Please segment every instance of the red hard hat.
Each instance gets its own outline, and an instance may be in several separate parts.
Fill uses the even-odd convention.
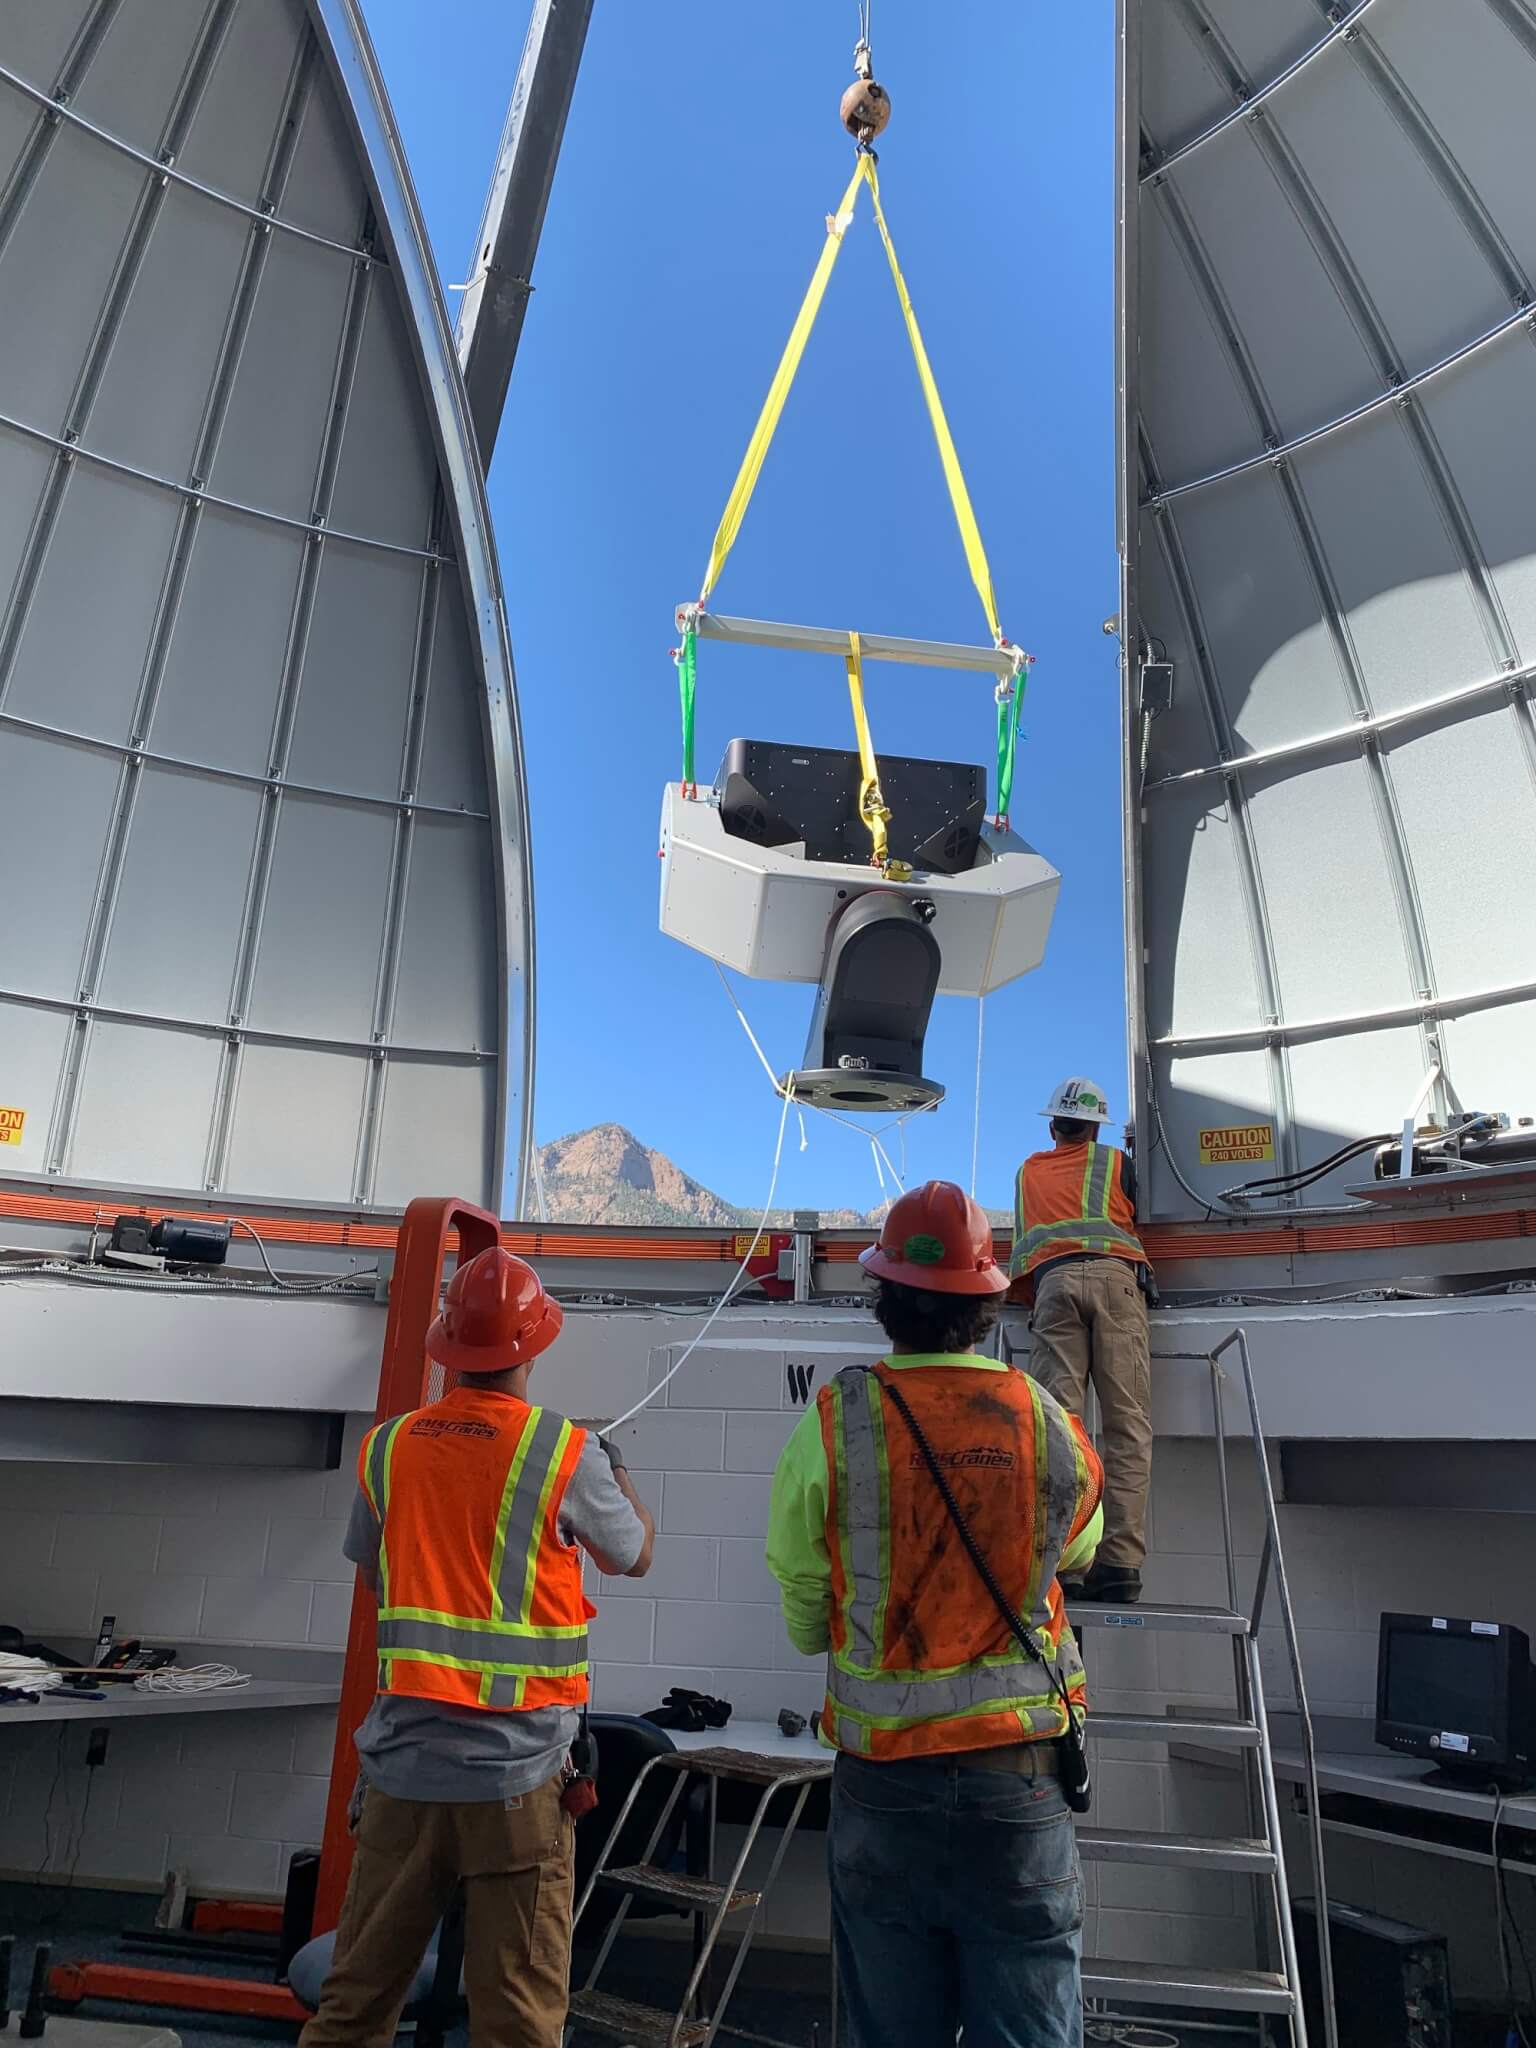
[[[553,1343],[563,1327],[563,1310],[544,1289],[532,1267],[500,1247],[490,1247],[457,1268],[447,1289],[443,1310],[430,1326],[426,1339],[427,1354],[450,1369],[466,1373],[492,1373],[529,1362]]]
[[[1009,1282],[994,1258],[992,1226],[984,1210],[957,1185],[943,1181],[931,1181],[899,1198],[887,1214],[878,1244],[860,1254],[860,1264],[874,1276],[926,1291],[967,1295],[998,1295],[1006,1292]]]

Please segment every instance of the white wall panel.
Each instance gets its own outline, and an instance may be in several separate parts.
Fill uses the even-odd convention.
[[[47,1142],[55,1089],[70,1029],[69,1013],[62,1009],[51,1010],[20,1003],[0,1003],[0,1024],[7,1050],[6,1091],[15,1106],[30,1105],[19,1146],[7,1149],[6,1165],[10,1171],[31,1174],[43,1171],[47,1155]]]
[[[144,151],[153,152],[161,138],[167,110],[196,45],[207,11],[205,0],[121,0],[104,37],[100,61],[92,66],[81,86],[76,103],[88,118]]]
[[[1493,7],[1481,5],[1458,8],[1454,17],[1455,62],[1446,62],[1449,18],[1441,0],[1395,0],[1371,26],[1374,41],[1439,132],[1454,140],[1456,161],[1520,264],[1536,271],[1536,208],[1532,207],[1529,175],[1520,150],[1510,143],[1530,119],[1529,65],[1531,36],[1523,43],[1515,38]],[[1507,17],[1531,16],[1528,5],[1505,8]]]
[[[304,523],[314,507],[321,434],[329,411],[354,265],[324,248],[293,238],[281,238],[267,252],[241,364],[208,482],[218,494],[267,508]],[[356,239],[362,224],[361,200],[349,239]]]
[[[1372,705],[1381,713],[1429,701],[1493,674],[1496,664],[1477,610],[1473,589],[1400,419],[1389,409],[1347,436],[1327,438],[1297,457],[1295,471],[1332,574],[1350,642]],[[1391,505],[1391,519],[1361,518],[1361,503]],[[1336,725],[1350,724],[1352,708],[1341,698]]]
[[[410,348],[399,306],[388,293],[372,293],[369,298],[354,375],[333,500],[333,522],[340,527],[365,530],[408,547],[422,547],[427,539],[436,470],[425,420],[412,402]]]
[[[156,612],[160,582],[175,533],[177,509],[167,495],[104,471],[85,471],[74,469],[53,526],[51,544],[36,581],[23,638],[13,665],[4,707],[23,719],[122,743],[128,741]],[[82,578],[81,563],[95,563],[95,574]]]
[[[288,767],[294,780],[350,793],[397,799],[401,790],[403,742],[411,690],[424,564],[409,557],[336,545],[328,550],[315,595]],[[426,541],[425,520],[413,538]]]
[[[0,362],[5,366],[3,410],[55,434],[63,430],[64,414],[108,288],[118,252],[143,184],[143,171],[76,130],[56,133],[0,255]],[[77,233],[77,224],[90,221],[91,233]],[[70,249],[69,262],[58,260],[62,248]]]
[[[244,1049],[230,1145],[229,1182],[252,1193],[272,1197],[291,1195],[299,1201],[328,1199],[325,1190],[352,1186],[369,1062],[361,1056],[252,1043]],[[301,1147],[293,1143],[296,1129],[307,1134]]]
[[[220,1039],[100,1019],[91,1030],[84,1057],[72,1153],[65,1170],[73,1169],[75,1155],[92,1161],[93,1169],[109,1181],[130,1181],[138,1157],[157,1157],[171,1185],[193,1187],[204,1174],[207,1140],[221,1053]]]
[[[218,1027],[227,1017],[241,911],[261,808],[259,792],[251,788],[222,786],[191,774],[152,768],[141,776],[125,854],[100,998],[109,1006],[155,1015],[175,1015]]]
[[[372,1201],[385,1208],[401,1208],[418,1193],[440,1191],[476,1174],[489,1172],[490,1134],[495,1125],[497,1069],[493,1060],[454,1066],[412,1059],[390,1061],[382,1101]],[[484,1149],[478,1154],[472,1149],[477,1142]]]
[[[281,685],[292,610],[306,548],[303,536],[281,527],[260,525],[210,506],[198,521],[151,730],[151,744],[158,750],[261,779],[267,775],[272,756],[274,714]]]
[[[369,1040],[387,894],[394,821],[385,813],[360,807],[331,806],[305,798],[285,798],[277,828],[259,969],[250,1021],[259,1030],[293,1032],[354,1041]],[[323,957],[328,965],[318,988],[311,979],[315,962]]]
[[[162,474],[186,475],[192,468],[197,438],[248,239],[247,224],[232,211],[213,209],[193,193],[171,188],[164,197],[160,226],[149,246],[102,377],[94,418],[93,444],[118,460]]]
[[[1423,403],[1425,415],[1453,466],[1471,523],[1524,663],[1536,660],[1536,549],[1528,457],[1536,431],[1536,356],[1529,333],[1519,330],[1511,338],[1490,345],[1469,367],[1427,389]]]
[[[7,913],[3,984],[11,991],[69,1001],[78,994],[82,936],[89,917],[119,773],[112,757],[25,733],[5,733],[0,744],[0,875],[29,878],[32,887],[12,893]],[[46,892],[37,886],[46,873]]]
[[[416,819],[401,947],[402,981],[395,1016],[395,1035],[407,1043],[486,1052],[493,1045],[497,962],[492,954],[473,950],[473,937],[492,915],[492,883],[485,827],[478,821],[423,814]]]

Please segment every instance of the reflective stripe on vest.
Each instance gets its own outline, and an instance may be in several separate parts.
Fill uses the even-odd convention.
[[[1016,1182],[1014,1246],[1008,1271],[1015,1279],[1051,1258],[1079,1254],[1119,1257],[1138,1263],[1146,1263],[1144,1247],[1128,1225],[1134,1222],[1134,1212],[1121,1184],[1122,1151],[1091,1141],[1080,1148],[1084,1156],[1079,1166],[1076,1147],[1034,1155],[1021,1166]]]
[[[523,1706],[529,1680],[549,1681],[545,1693],[577,1702],[586,1696],[588,1641],[586,1622],[537,1623],[531,1620],[544,1541],[556,1487],[576,1433],[564,1416],[528,1407],[502,1484],[483,1580],[484,1613],[465,1615],[407,1603],[400,1597],[410,1591],[410,1560],[401,1553],[391,1560],[391,1498],[402,1430],[419,1417],[406,1415],[376,1429],[365,1444],[361,1464],[362,1481],[380,1522],[378,1646],[380,1691],[415,1691],[404,1667],[418,1666],[439,1677],[418,1696],[453,1698],[464,1704],[511,1710]],[[453,1689],[446,1674],[463,1674],[466,1684]]]
[[[880,1399],[878,1375],[853,1367],[838,1374],[824,1395],[831,1408],[836,1508],[828,1533],[837,1550],[841,1629],[828,1661],[827,1728],[837,1747],[858,1754],[899,1755],[946,1742],[936,1724],[973,1722],[980,1717],[1010,1717],[1013,1731],[949,1730],[946,1745],[956,1750],[1004,1740],[1061,1735],[1065,1714],[1046,1669],[1007,1634],[999,1650],[966,1665],[915,1669],[888,1662],[887,1623],[892,1592],[890,1436],[905,1430],[904,1421]],[[1054,1659],[1058,1677],[1074,1700],[1084,1700],[1085,1674],[1053,1580],[1056,1561],[1098,1501],[1098,1477],[1069,1418],[1031,1380],[1010,1374],[1008,1384],[1020,1427],[1033,1433],[1035,1487],[1028,1581],[1019,1607],[1044,1657]],[[990,1618],[991,1598],[977,1577],[966,1592]],[[931,1506],[940,1517],[947,1513],[935,1492]]]

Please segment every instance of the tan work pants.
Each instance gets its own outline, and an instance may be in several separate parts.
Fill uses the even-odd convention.
[[[1039,1282],[1031,1324],[1030,1372],[1075,1415],[1082,1418],[1090,1378],[1102,1418],[1101,1444],[1105,1469],[1104,1536],[1098,1552],[1100,1562],[1138,1568],[1145,1557],[1153,1436],[1150,1409],[1149,1326],[1145,1299],[1129,1262],[1108,1257],[1057,1266]]]
[[[500,1802],[446,1803],[395,1800],[369,1787],[364,1797],[351,1876],[338,1928],[334,1960],[319,2010],[300,2035],[300,2048],[388,2048],[427,1944],[461,1880],[465,1898],[465,1976],[472,2048],[560,2048],[568,2001],[574,1877],[573,1824],[561,1808],[559,1778],[505,1808]]]

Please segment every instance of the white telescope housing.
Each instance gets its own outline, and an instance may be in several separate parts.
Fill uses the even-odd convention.
[[[1059,872],[1013,831],[984,824],[976,865],[962,875],[915,871],[909,881],[889,881],[872,868],[804,857],[803,843],[774,847],[753,845],[726,832],[714,791],[686,798],[680,783],[669,783],[664,794],[661,823],[661,928],[666,934],[744,975],[760,980],[818,983],[832,926],[851,900],[875,890],[933,904],[932,931],[943,957],[937,992],[972,997],[988,994],[1038,967],[1043,957],[1060,883]]]

